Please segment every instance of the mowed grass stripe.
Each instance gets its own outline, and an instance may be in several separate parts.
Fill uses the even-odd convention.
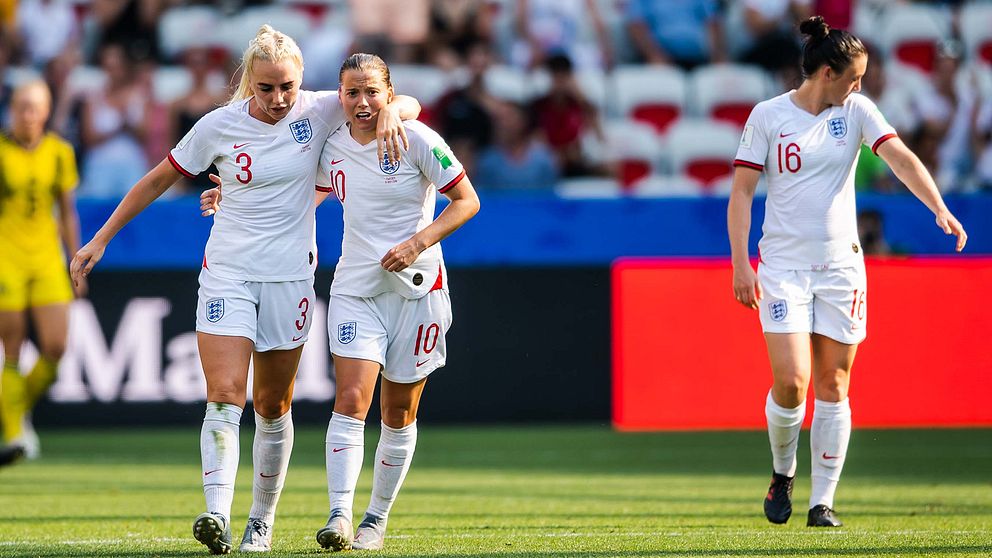
[[[836,531],[811,530],[804,526],[809,486],[808,448],[801,450],[793,519],[785,526],[768,525],[760,511],[769,473],[766,434],[759,432],[620,434],[603,427],[452,428],[424,424],[413,467],[391,517],[386,551],[375,556],[521,557],[838,555],[843,556],[987,556],[992,553],[992,430],[856,431],[836,507],[848,526]],[[197,428],[150,430],[78,430],[43,433],[44,459],[0,470],[0,556],[206,556],[206,551],[189,536],[191,519],[202,510]],[[324,429],[300,427],[275,530],[274,557],[324,554],[312,538],[326,518],[327,501],[323,461]],[[234,537],[238,540],[250,505],[250,427],[242,430],[242,453],[233,521]],[[368,500],[372,471],[365,470],[360,481],[356,510],[360,514]],[[366,444],[366,465],[370,467],[378,433],[370,428]]]

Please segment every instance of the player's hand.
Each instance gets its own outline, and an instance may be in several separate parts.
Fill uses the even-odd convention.
[[[85,279],[96,264],[101,260],[106,248],[105,244],[94,239],[78,250],[72,259],[70,266],[70,274],[74,286],[78,288]]]
[[[214,174],[210,174],[209,179],[217,185],[215,188],[209,189],[202,192],[200,196],[200,202],[201,216],[206,217],[213,215],[220,209],[220,203],[222,199],[221,187],[222,186],[220,177]]]
[[[384,269],[391,272],[397,272],[409,267],[426,247],[422,247],[412,238],[388,250],[381,260],[381,264]]]
[[[749,265],[739,268],[734,266],[733,279],[733,289],[736,300],[745,306],[754,309],[758,309],[758,303],[763,297],[762,290],[755,270]]]
[[[946,209],[936,212],[936,225],[947,234],[956,236],[957,240],[955,248],[957,252],[961,252],[965,246],[967,241],[967,235],[962,225],[953,215],[949,210]]]
[[[398,109],[392,109],[388,106],[381,110],[378,117],[376,138],[377,144],[378,160],[382,162],[384,153],[388,154],[390,162],[398,162],[401,158],[402,150],[410,148],[405,128],[399,114]]]

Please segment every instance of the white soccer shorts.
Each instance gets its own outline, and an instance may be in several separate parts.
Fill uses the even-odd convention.
[[[763,292],[763,298],[759,303],[759,313],[763,331],[767,333],[817,333],[846,344],[858,344],[866,338],[867,309],[866,276],[864,266],[842,268],[819,271],[771,269],[762,263],[758,268],[758,276]]]
[[[334,355],[378,362],[382,367],[382,376],[395,383],[415,383],[444,365],[446,360],[446,333],[451,325],[452,317],[449,294],[441,289],[432,291],[419,299],[407,299],[394,292],[387,292],[368,298],[343,295],[332,295],[329,302],[328,317],[328,332],[331,351]]]
[[[204,267],[199,276],[196,331],[216,335],[245,337],[255,342],[255,351],[286,350],[295,348],[305,344],[311,325],[315,296],[312,280],[273,282],[256,282],[231,280],[218,277]]]

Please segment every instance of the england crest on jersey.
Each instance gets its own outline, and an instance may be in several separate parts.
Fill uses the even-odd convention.
[[[304,144],[308,142],[312,139],[312,129],[308,118],[304,118],[293,122],[289,124],[292,133],[295,140],[299,143]]]
[[[772,320],[776,322],[780,322],[786,318],[788,311],[787,302],[783,300],[779,300],[769,304],[769,313]]]
[[[214,323],[220,320],[224,315],[225,309],[224,298],[215,298],[207,301],[205,306],[206,318],[209,322]]]
[[[846,117],[838,117],[840,118],[835,118],[828,121],[828,130],[833,137],[839,139],[845,137],[847,132]]]
[[[380,168],[384,173],[389,175],[394,174],[399,170],[400,165],[399,161],[394,161],[384,152],[379,164],[380,164]]]
[[[352,321],[338,324],[338,341],[343,344],[347,344],[355,339],[357,332],[357,322]]]

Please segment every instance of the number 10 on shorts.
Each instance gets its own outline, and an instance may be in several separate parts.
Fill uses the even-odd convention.
[[[422,352],[426,355],[431,353],[435,348],[437,344],[440,332],[440,327],[436,322],[429,324],[420,324],[418,328],[417,337],[415,344],[414,355],[419,356]]]

